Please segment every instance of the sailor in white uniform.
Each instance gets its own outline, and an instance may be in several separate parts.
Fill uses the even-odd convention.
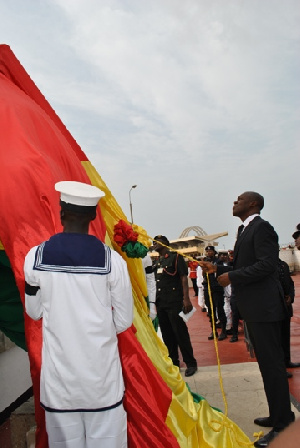
[[[131,326],[133,317],[132,289],[125,260],[94,236],[88,234],[89,224],[96,216],[96,206],[104,193],[96,187],[78,182],[65,181],[57,183],[54,188],[61,193],[61,220],[64,230],[38,246],[31,248],[25,259],[25,303],[26,311],[30,317],[36,320],[43,318],[43,335],[41,381],[41,406],[46,410],[46,426],[50,448],[120,448],[127,447],[127,417],[123,405],[124,385],[118,347],[117,334],[123,332]]]

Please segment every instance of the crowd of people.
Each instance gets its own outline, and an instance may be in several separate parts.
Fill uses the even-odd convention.
[[[260,213],[264,206],[264,199],[259,193],[248,191],[238,196],[233,206],[233,215],[241,219],[242,223],[239,228],[234,249],[226,254],[222,253],[217,256],[214,246],[207,246],[204,260],[196,260],[199,266],[196,270],[198,278],[195,282],[195,264],[189,260],[190,276],[195,294],[195,283],[197,284],[199,304],[203,311],[207,312],[211,325],[211,333],[207,339],[222,341],[231,335],[230,342],[238,342],[238,323],[242,318],[249,342],[256,357],[262,377],[269,410],[269,416],[255,418],[254,423],[262,427],[272,428],[267,434],[254,443],[255,447],[268,447],[277,436],[284,437],[285,430],[296,418],[291,409],[288,378],[292,376],[285,368],[300,367],[300,363],[292,363],[290,352],[290,322],[292,314],[292,305],[294,298],[294,286],[287,264],[279,259],[278,236],[271,224],[261,218]],[[158,288],[157,295],[157,304],[161,307],[161,298],[163,293],[166,301],[172,297],[172,280],[175,275],[181,276],[183,286],[187,278],[187,272],[177,270],[177,264],[172,262],[172,270],[165,260],[171,256],[179,258],[166,250],[169,243],[165,236],[159,235],[155,238],[154,248],[160,255],[154,266]],[[169,320],[169,325],[173,331],[171,341],[169,332],[162,328],[162,336],[170,352],[178,334],[176,329]],[[189,313],[192,305],[185,306],[187,302],[186,293],[182,288],[180,293],[183,298],[183,313]],[[300,249],[300,224],[293,235],[296,246]],[[177,306],[179,310],[178,292],[177,288]],[[180,342],[178,338],[176,343],[180,348]],[[222,330],[218,335],[217,327]],[[164,289],[159,287],[164,283]],[[192,374],[197,373],[195,368]]]
[[[238,336],[239,326],[241,319],[235,301],[232,287],[229,285],[223,288],[217,283],[215,276],[211,275],[209,277],[209,281],[212,299],[214,305],[212,310],[211,310],[207,279],[203,273],[198,261],[200,260],[211,261],[216,264],[227,265],[232,266],[233,260],[233,251],[231,250],[217,252],[214,246],[207,246],[205,249],[205,256],[196,256],[198,267],[197,266],[198,304],[202,311],[207,313],[211,326],[213,326],[211,313],[213,312],[214,318],[215,328],[221,328],[221,333],[219,336],[217,330],[215,331],[215,335],[220,342],[230,336],[232,337],[228,340],[232,343],[238,341]],[[214,338],[213,330],[208,337],[209,341]],[[218,307],[221,309],[221,319],[219,318]]]

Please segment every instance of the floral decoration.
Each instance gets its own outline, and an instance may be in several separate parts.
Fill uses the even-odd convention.
[[[114,241],[120,246],[122,251],[124,251],[129,258],[144,258],[148,252],[148,248],[140,242],[136,240],[138,240],[139,234],[135,231],[131,225],[127,224],[124,220],[120,220],[114,227]],[[137,225],[136,227],[138,230],[139,228]],[[143,236],[145,241],[144,234]]]

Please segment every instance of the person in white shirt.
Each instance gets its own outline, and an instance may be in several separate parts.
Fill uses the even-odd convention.
[[[156,302],[156,284],[155,275],[153,269],[151,257],[148,253],[143,259],[142,257],[142,264],[144,269],[146,280],[147,288],[149,303],[149,315],[152,321],[157,317]]]
[[[96,207],[99,200],[104,194],[96,187],[78,182],[58,182],[54,188],[61,193],[61,220],[64,230],[38,246],[31,248],[25,259],[25,306],[27,314],[34,320],[43,319],[43,334],[41,380],[41,405],[46,411],[46,426],[50,448],[127,448],[127,417],[123,406],[124,384],[118,346],[117,334],[123,332],[131,326],[133,317],[132,289],[125,260],[94,236],[88,234],[90,222],[96,218]]]
[[[198,265],[196,272],[197,272],[197,277],[198,295],[198,304],[201,308],[203,312],[207,312],[207,309],[205,303],[203,287],[203,277],[202,268]]]

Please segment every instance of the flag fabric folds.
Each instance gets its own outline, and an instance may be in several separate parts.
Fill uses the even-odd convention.
[[[119,344],[126,390],[124,405],[128,414],[128,433],[129,447],[143,448],[154,446],[158,448],[179,447],[237,447],[249,444],[249,440],[238,427],[220,412],[210,407],[204,399],[196,403],[183,380],[177,367],[173,367],[166,348],[155,332],[151,320],[148,316],[146,300],[147,290],[140,259],[129,258],[114,241],[114,225],[121,220],[129,222],[103,180],[14,55],[8,46],[0,44],[0,119],[1,133],[0,165],[2,186],[0,193],[1,218],[0,223],[0,239],[11,266],[22,303],[24,303],[24,282],[23,265],[25,256],[29,249],[62,230],[59,215],[59,195],[54,189],[54,183],[64,180],[74,180],[93,184],[102,189],[106,195],[100,202],[97,219],[93,222],[90,231],[119,252],[127,262],[132,284],[135,308],[134,325],[127,331],[119,335]],[[44,421],[44,414],[39,404],[39,383],[42,337],[40,321],[36,322],[24,314],[25,332],[35,399],[35,412],[37,424],[36,448],[48,448]],[[211,422],[218,426],[215,431]],[[231,424],[224,424],[224,419]]]

